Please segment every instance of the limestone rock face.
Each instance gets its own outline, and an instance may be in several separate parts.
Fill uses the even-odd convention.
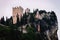
[[[51,12],[47,12],[43,10],[42,11],[39,11],[38,10],[34,12],[33,14],[29,14],[29,16],[26,15],[26,14],[23,15],[27,16],[26,18],[23,19],[26,19],[25,21],[27,25],[29,25],[28,27],[34,27],[34,30],[36,32],[36,35],[39,35],[37,40],[58,40],[57,31],[58,30],[58,21],[57,20],[56,14],[54,13],[54,11],[51,11]],[[30,20],[27,19],[29,17]],[[26,22],[29,21],[29,22]],[[33,26],[30,26],[33,25]],[[33,19],[35,19],[33,20]],[[33,21],[31,22],[31,21]],[[35,15],[35,16],[34,16]],[[29,25],[30,24],[30,25]],[[27,30],[26,31],[27,31]]]

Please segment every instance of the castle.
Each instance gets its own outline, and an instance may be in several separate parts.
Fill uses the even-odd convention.
[[[20,5],[19,7],[13,7],[12,11],[13,10],[12,16],[13,14],[13,24],[16,24],[17,22],[17,14],[19,17],[19,21],[23,15],[23,9]],[[28,12],[30,12],[30,9],[28,7],[25,11],[28,15]]]
[[[19,20],[20,20],[22,15],[23,15],[23,9],[20,5],[19,7],[13,7],[13,14],[12,12],[13,18],[13,24],[16,24],[17,20],[17,14],[19,16]]]
[[[22,15],[23,17],[23,9],[20,5],[19,7],[13,7],[12,11],[13,10],[12,16],[13,14],[12,19],[13,17],[13,24],[16,24],[17,22],[17,15],[19,19],[20,22]],[[24,11],[28,14],[30,11],[30,9],[28,8]],[[25,26],[21,26],[23,27],[23,33],[26,33]],[[19,30],[21,29],[20,27]]]

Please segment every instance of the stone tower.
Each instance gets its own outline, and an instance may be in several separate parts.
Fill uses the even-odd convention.
[[[22,15],[23,15],[23,9],[20,5],[19,7],[14,7],[13,10],[13,24],[16,24],[17,22],[17,13],[19,17],[19,21],[20,20]]]

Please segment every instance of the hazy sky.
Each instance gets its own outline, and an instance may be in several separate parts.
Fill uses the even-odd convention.
[[[32,12],[32,10],[37,8],[41,10],[43,9],[47,11],[53,11],[51,10],[55,11],[55,12],[57,16],[59,24],[58,22],[59,30],[58,31],[58,35],[60,38],[60,33],[59,35],[60,31],[60,20],[59,22],[60,19],[60,10],[59,12],[60,8],[60,0],[0,0],[0,18],[3,16],[7,17],[5,16],[10,17],[12,14],[12,7],[18,6],[22,6],[24,9],[25,11],[26,8],[30,8],[31,10]]]

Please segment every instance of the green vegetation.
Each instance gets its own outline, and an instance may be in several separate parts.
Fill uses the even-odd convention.
[[[20,31],[17,30],[11,30],[11,28],[10,27],[5,28],[5,26],[4,27],[3,26],[0,26],[0,33],[2,36],[1,35],[2,39],[5,38],[4,40],[10,40],[10,38],[17,40],[18,39],[18,40],[37,40],[35,39],[36,38],[36,35],[32,27],[27,27],[28,33],[21,33]],[[2,31],[3,33],[1,34]],[[5,34],[6,36],[3,35]],[[5,37],[8,36],[7,38]],[[8,34],[10,34],[9,36]],[[12,36],[14,36],[12,37]],[[18,34],[17,33],[18,33]],[[11,36],[11,37],[10,37]],[[10,38],[9,37],[10,37]],[[18,38],[17,37],[18,37]],[[9,38],[9,39],[8,38]]]

